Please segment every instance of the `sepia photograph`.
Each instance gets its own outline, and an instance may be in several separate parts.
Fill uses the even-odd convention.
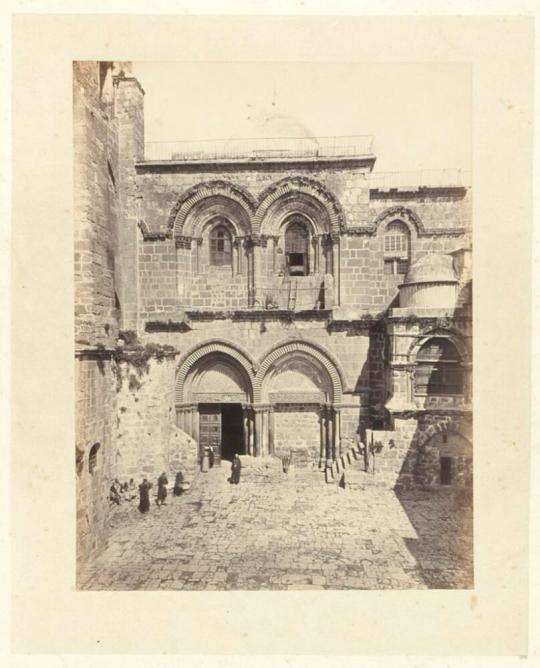
[[[75,451],[77,586],[79,590],[363,590],[473,589],[472,218],[471,118],[472,70],[466,63],[309,63],[145,62],[135,61],[73,61]]]

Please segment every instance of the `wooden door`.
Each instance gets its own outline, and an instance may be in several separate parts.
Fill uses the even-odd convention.
[[[214,405],[210,404],[203,404],[199,406],[199,439],[200,457],[202,458],[204,451],[207,446],[212,446],[214,453],[214,458],[215,464],[219,464],[221,457],[221,408],[219,404]]]

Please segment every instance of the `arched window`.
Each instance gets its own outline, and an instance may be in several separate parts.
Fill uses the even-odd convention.
[[[304,276],[309,274],[309,233],[307,227],[303,222],[293,221],[288,226],[285,233],[285,251],[287,267],[289,275],[299,275]]]
[[[403,275],[407,273],[410,261],[410,233],[408,228],[402,221],[392,221],[387,227],[384,234],[384,270],[385,274],[396,274]]]
[[[440,337],[435,337],[428,340],[420,349],[417,355],[417,367],[415,371],[415,393],[425,395],[458,395],[463,393],[463,373],[460,357],[453,343],[447,339]]]
[[[232,264],[232,242],[230,233],[224,223],[218,223],[212,230],[210,234],[210,264],[216,266],[226,266]]]
[[[89,472],[92,476],[97,469],[99,464],[98,459],[98,455],[100,447],[100,443],[95,443],[90,450],[88,464]]]

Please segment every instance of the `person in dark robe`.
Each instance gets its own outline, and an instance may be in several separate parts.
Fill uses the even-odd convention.
[[[168,480],[164,471],[158,478],[158,484],[157,505],[165,505],[165,500],[167,496],[167,488]]]
[[[183,488],[184,478],[182,472],[179,471],[176,475],[175,480],[174,489],[173,487],[173,492],[175,496],[179,496],[184,492]]]
[[[110,488],[109,497],[109,498],[111,502],[117,504],[115,505],[120,505],[121,501],[121,499],[119,491],[114,481]]]
[[[145,477],[142,482],[139,486],[139,496],[140,498],[139,509],[141,513],[145,513],[149,511],[150,506],[149,491],[152,486]]]
[[[242,464],[239,455],[235,454],[232,462],[231,469],[231,484],[239,484]]]
[[[214,460],[215,456],[214,454],[214,450],[212,446],[209,446],[208,450],[209,468],[212,468],[214,464]]]

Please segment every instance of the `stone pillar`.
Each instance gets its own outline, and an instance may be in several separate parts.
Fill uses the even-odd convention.
[[[334,428],[335,458],[342,456],[341,445],[341,431],[340,416],[340,412],[339,408],[335,407],[333,408],[334,422]]]
[[[275,452],[274,441],[275,427],[274,410],[273,406],[270,406],[269,411],[269,430],[268,434],[269,440],[269,454],[273,456]]]
[[[249,437],[248,450],[248,454],[252,456],[254,455],[255,447],[254,420],[254,416],[252,407],[250,407],[248,414],[248,425]]]
[[[340,304],[340,237],[338,233],[331,233],[332,247],[332,271],[334,278],[334,297],[336,306]]]
[[[268,453],[268,412],[265,408],[261,412],[261,442],[260,455],[265,457]]]
[[[244,450],[245,454],[249,454],[249,419],[247,405],[242,405],[243,411],[242,419],[243,425],[243,434]]]
[[[261,456],[261,446],[262,424],[262,416],[260,410],[257,408],[255,408],[255,419],[254,442],[254,456]]]
[[[196,403],[192,408],[192,421],[193,437],[198,444],[199,442],[199,415],[198,406]]]
[[[183,406],[177,406],[176,409],[176,426],[180,429],[184,431],[185,431],[185,410]]]
[[[324,468],[327,457],[326,450],[326,410],[323,404],[319,409],[320,436],[320,447],[319,468]]]
[[[196,240],[195,257],[195,273],[199,274],[200,270],[200,264],[201,247],[203,242],[203,238],[197,238]]]
[[[336,458],[335,454],[334,431],[334,427],[333,412],[331,408],[332,407],[328,407],[327,414],[327,444],[328,459],[331,459],[333,462]]]

